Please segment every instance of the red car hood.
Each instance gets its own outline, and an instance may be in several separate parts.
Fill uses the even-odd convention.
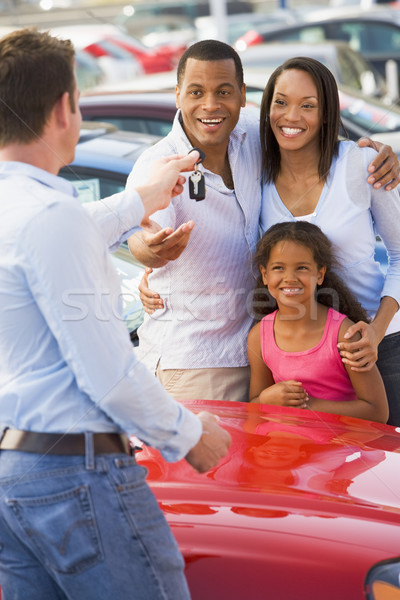
[[[158,452],[146,446],[136,454],[138,462],[149,469],[148,480],[170,524],[186,560],[188,579],[193,599],[253,600],[264,599],[362,599],[364,582],[367,572],[376,562],[400,556],[400,433],[392,427],[358,419],[298,409],[224,402],[192,401],[184,404],[193,411],[208,410],[219,417],[220,423],[232,435],[232,445],[228,454],[217,467],[202,475],[196,473],[184,460],[174,464],[165,462]],[[339,564],[342,577],[330,577]],[[266,572],[268,576],[267,596],[264,586]]]
[[[148,480],[154,488],[165,487],[165,483],[180,490],[179,495],[187,501],[196,501],[203,493],[234,499],[246,496],[250,505],[258,505],[264,495],[292,498],[313,504],[333,501],[338,512],[337,504],[389,511],[398,517],[400,523],[400,477],[394,477],[394,473],[400,474],[400,429],[359,419],[298,409],[241,403],[202,401],[186,401],[185,405],[193,411],[208,410],[219,417],[221,426],[228,430],[232,438],[232,445],[227,455],[218,466],[204,475],[197,474],[184,460],[177,463],[167,463],[156,450],[142,445],[143,451],[137,454],[138,461],[149,469]]]

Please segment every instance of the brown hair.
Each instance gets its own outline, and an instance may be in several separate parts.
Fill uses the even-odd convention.
[[[47,32],[42,33],[30,28],[26,28],[11,33],[0,40],[0,147],[12,143],[28,143],[38,136],[42,135],[45,125],[54,106],[64,93],[68,91],[72,111],[76,110],[73,96],[76,85],[74,73],[74,50],[71,42],[53,37]]]
[[[318,268],[327,267],[323,283],[317,286],[316,297],[317,301],[326,306],[331,307],[347,316],[353,321],[369,321],[367,313],[343,281],[333,270],[338,264],[333,255],[331,242],[318,226],[304,221],[290,221],[276,224],[269,228],[258,243],[254,258],[255,267],[259,271],[261,266],[266,267],[272,248],[282,241],[293,241],[305,246],[311,250]],[[253,304],[253,316],[258,320],[277,309],[276,301],[268,293],[268,288],[264,284],[260,273],[257,281]]]
[[[318,99],[322,121],[319,135],[320,155],[318,172],[321,179],[325,180],[329,172],[333,157],[338,153],[338,141],[339,127],[343,125],[340,118],[340,110],[337,84],[330,70],[317,60],[307,57],[296,57],[286,61],[273,72],[264,90],[260,111],[260,136],[264,174],[264,181],[269,182],[275,181],[280,171],[280,148],[270,125],[269,116],[270,108],[277,81],[280,76],[284,71],[292,69],[304,71],[312,77],[317,89]]]

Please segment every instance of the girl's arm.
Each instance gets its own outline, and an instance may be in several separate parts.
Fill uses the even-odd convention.
[[[385,389],[380,374],[375,364],[369,371],[358,372],[351,369],[350,365],[345,365],[348,374],[354,389],[357,399],[349,401],[331,401],[320,399],[310,398],[308,405],[310,409],[349,416],[385,423],[389,417],[389,412]],[[352,324],[350,320],[346,318],[341,325],[338,337],[339,342],[343,340],[345,333]],[[350,341],[355,342],[361,339],[361,335],[358,334]]]
[[[250,366],[250,387],[249,396],[250,402],[286,406],[292,406],[300,408],[305,408],[308,397],[301,383],[293,380],[275,383],[271,372],[263,360],[261,349],[260,324],[259,322],[249,332],[247,344],[247,349]]]

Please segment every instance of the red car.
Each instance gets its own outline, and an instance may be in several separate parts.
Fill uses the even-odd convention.
[[[262,406],[239,403],[198,401],[185,403],[192,411],[209,410],[220,418],[220,424],[230,432],[233,442],[228,455],[218,466],[204,475],[196,474],[185,461],[174,464],[166,463],[157,451],[144,445],[136,454],[138,462],[149,469],[148,480],[167,518],[186,561],[186,573],[193,600],[316,600],[392,600],[400,598],[400,429],[359,419],[284,407]]]
[[[113,43],[127,51],[135,57],[141,64],[146,74],[162,72],[173,70],[177,67],[180,57],[186,49],[187,45],[179,43],[173,43],[165,44],[151,48],[147,47],[132,36],[128,35],[122,34],[109,36],[105,39],[111,39]],[[88,50],[90,53],[90,46]]]
[[[108,24],[79,24],[68,27],[53,27],[52,33],[60,37],[71,39],[76,48],[83,49],[92,56],[98,59],[102,57],[114,56],[115,51],[123,56],[129,57],[140,66],[141,74],[146,74],[170,71],[176,68],[180,58],[186,48],[186,44],[172,42],[155,47],[148,47],[132,36],[127,34],[124,30],[114,25]]]
[[[133,438],[138,463],[148,469],[148,480],[171,527],[186,561],[186,575],[193,600],[399,600],[400,593],[400,429],[359,419],[292,408],[229,402],[192,401],[183,403],[194,412],[208,410],[219,417],[219,423],[232,435],[232,445],[228,454],[217,467],[202,475],[198,474],[183,460],[177,463],[166,463],[158,452]]]

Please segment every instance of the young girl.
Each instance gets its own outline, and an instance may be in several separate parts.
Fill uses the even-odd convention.
[[[255,263],[261,274],[257,288],[256,305],[265,307],[264,318],[251,329],[248,338],[248,353],[251,370],[250,387],[250,401],[255,402],[305,408],[357,417],[385,423],[388,417],[388,404],[382,379],[376,366],[365,372],[356,372],[342,362],[337,346],[352,322],[368,320],[365,312],[342,281],[332,271],[333,257],[329,240],[316,225],[301,221],[278,223],[267,231],[259,242],[255,256]],[[271,300],[265,304],[265,286]],[[352,341],[361,338],[358,332]],[[264,302],[258,302],[263,294]]]

